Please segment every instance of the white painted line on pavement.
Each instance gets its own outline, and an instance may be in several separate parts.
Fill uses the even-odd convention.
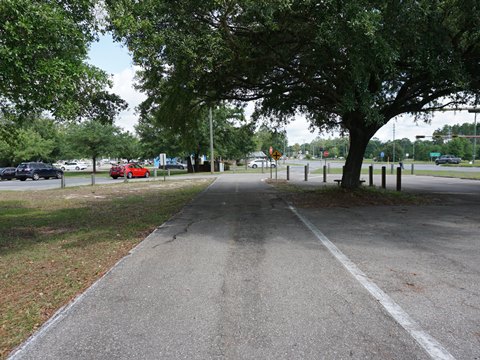
[[[395,320],[420,344],[432,359],[447,360],[453,360],[455,359],[442,345],[426,332],[391,298],[370,279],[317,228],[307,219],[298,212],[293,206],[289,204],[290,209],[306,226],[329,251],[353,276],[386,310],[392,317]]]

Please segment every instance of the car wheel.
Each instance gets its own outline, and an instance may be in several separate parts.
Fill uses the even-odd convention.
[[[74,169],[78,171],[79,169],[80,171],[80,166],[79,168],[78,166]]]
[[[18,180],[22,181],[26,181],[26,178],[21,178]]]
[[[271,167],[274,168],[277,166],[275,164],[271,164]]]
[[[56,174],[56,178],[59,179],[60,179],[64,176],[63,175],[61,172],[57,172]]]
[[[64,172],[66,170],[65,167],[61,167],[61,168]]]
[[[37,181],[35,180],[39,180],[39,178],[40,178],[38,173],[34,173],[32,176],[32,180]]]
[[[133,175],[132,172],[128,172],[130,173],[127,173],[127,177],[128,179],[132,179]]]
[[[258,165],[254,164],[252,166],[253,169],[257,168],[257,166]]]
[[[112,176],[113,179],[117,179],[119,177],[115,176]]]
[[[145,174],[145,178],[148,178],[150,175],[151,174],[147,171]]]

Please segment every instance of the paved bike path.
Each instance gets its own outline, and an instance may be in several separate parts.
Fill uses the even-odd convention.
[[[349,358],[390,359],[425,359],[430,358],[419,345],[351,275],[313,235],[271,187],[263,183],[257,175],[222,176],[176,216],[153,233],[84,294],[47,324],[14,355],[12,359],[345,359]]]

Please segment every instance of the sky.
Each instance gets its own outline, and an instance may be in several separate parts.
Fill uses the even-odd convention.
[[[111,74],[114,86],[111,90],[129,103],[129,109],[121,113],[115,124],[126,130],[134,132],[134,125],[138,122],[138,117],[135,113],[135,107],[143,101],[145,96],[133,88],[135,71],[129,51],[112,40],[111,36],[106,35],[101,37],[99,42],[92,44],[89,54],[89,62]],[[374,136],[384,142],[389,140],[407,138],[414,141],[416,135],[422,135],[431,136],[435,130],[439,129],[446,125],[461,124],[467,122],[474,122],[474,114],[462,111],[460,112],[448,112],[436,113],[430,124],[421,123],[415,124],[412,117],[404,116],[392,120],[379,130]],[[308,122],[300,116],[285,127],[289,145],[309,143],[319,136],[323,138],[335,137],[335,134],[310,132]]]

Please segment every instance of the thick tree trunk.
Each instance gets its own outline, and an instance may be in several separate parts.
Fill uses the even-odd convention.
[[[365,119],[358,116],[359,115],[354,115],[348,120],[355,120],[347,122],[350,135],[350,146],[347,157],[342,178],[342,187],[348,189],[354,189],[360,187],[360,179],[363,160],[366,148],[370,139],[378,129],[378,126],[365,126]]]

